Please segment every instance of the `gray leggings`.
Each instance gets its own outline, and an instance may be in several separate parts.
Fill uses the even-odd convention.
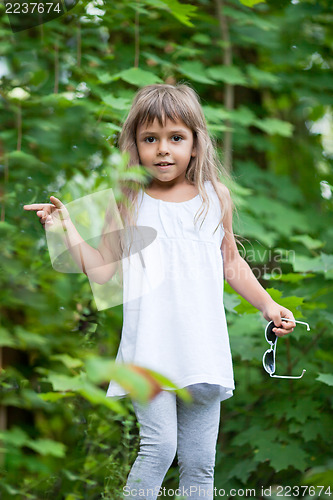
[[[133,400],[133,406],[139,424],[140,442],[140,448],[136,459],[128,476],[126,485],[124,489],[124,498],[150,499],[156,499],[165,476],[172,463],[177,452],[180,479],[179,486],[178,498],[196,500],[213,500],[215,456],[220,417],[220,386],[201,382],[187,387],[193,397],[193,402],[187,404],[171,391],[163,391],[146,405]]]

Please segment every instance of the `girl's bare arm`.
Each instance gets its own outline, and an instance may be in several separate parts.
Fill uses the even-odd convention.
[[[226,233],[223,239],[221,248],[224,266],[224,277],[231,287],[252,305],[262,312],[264,318],[268,321],[273,320],[277,328],[273,330],[279,337],[291,332],[296,325],[293,322],[281,321],[281,316],[294,321],[293,313],[284,307],[275,302],[258,281],[247,262],[240,256],[233,233],[232,226],[232,212],[230,208],[226,215],[223,223]],[[223,184],[219,184],[223,197],[229,199],[229,207],[231,206],[229,190]]]
[[[24,210],[36,211],[40,221],[46,230],[51,229],[55,225],[62,226],[62,231],[60,231],[66,245],[78,266],[89,278],[90,280],[99,284],[104,284],[113,276],[117,269],[117,259],[111,250],[105,243],[103,238],[97,250],[84,241],[71,220],[66,208],[59,199],[51,195],[52,204],[33,204],[24,206]]]

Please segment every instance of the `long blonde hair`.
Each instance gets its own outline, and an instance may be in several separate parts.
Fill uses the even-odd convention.
[[[223,220],[227,210],[234,208],[233,203],[222,196],[216,183],[221,180],[225,181],[230,179],[230,175],[224,168],[220,161],[216,151],[215,140],[210,136],[199,98],[195,90],[186,84],[179,83],[175,85],[165,84],[156,84],[145,86],[138,91],[133,100],[131,108],[123,124],[118,141],[118,146],[121,151],[129,153],[128,169],[140,164],[140,160],[136,140],[136,132],[139,125],[144,124],[150,125],[156,118],[162,127],[168,118],[174,121],[178,119],[193,131],[194,144],[196,148],[196,156],[191,158],[184,177],[191,183],[196,186],[202,198],[203,202],[195,216],[198,220],[206,207],[206,214],[201,224],[204,222],[209,206],[209,198],[203,182],[210,180],[220,201],[221,211],[221,219],[214,232],[218,229]],[[119,184],[123,196],[117,207],[126,226],[135,226],[138,212],[134,218],[134,212],[137,202],[139,191],[145,188],[144,182],[128,181]],[[227,206],[231,203],[231,207]]]

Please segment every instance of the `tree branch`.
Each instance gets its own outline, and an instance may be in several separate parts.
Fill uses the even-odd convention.
[[[81,65],[81,28],[80,21],[78,21],[77,41],[77,66],[80,67]]]
[[[134,67],[139,67],[139,63],[140,45],[140,40],[139,27],[140,29],[139,20],[139,10],[140,9],[136,8],[135,13],[135,56]],[[138,5],[140,0],[137,0],[137,5]]]
[[[55,47],[54,45],[55,50],[55,54],[54,67],[55,74],[54,93],[56,94],[58,93],[59,83],[59,48],[58,43],[55,43]]]
[[[218,18],[221,37],[224,43],[224,48],[222,60],[224,66],[232,66],[232,46],[230,41],[228,24],[226,16],[223,13],[223,9],[225,2],[224,0],[215,0],[215,4]],[[223,155],[225,168],[229,173],[232,169],[232,131],[228,130],[224,134],[224,153]],[[230,84],[225,83],[224,106],[227,111],[233,110],[234,106],[234,86]],[[231,128],[231,124],[229,120],[226,120],[225,124],[227,128]]]
[[[22,138],[22,113],[21,104],[18,104],[17,123],[18,136],[17,141],[17,151],[19,151],[21,150]]]

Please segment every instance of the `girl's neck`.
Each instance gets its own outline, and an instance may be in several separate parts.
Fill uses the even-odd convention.
[[[183,183],[172,186],[165,187],[161,186],[157,186],[152,183],[149,186],[145,191],[151,197],[165,201],[178,202],[187,201],[191,199],[196,196],[199,192],[198,188],[192,183],[186,180]]]

